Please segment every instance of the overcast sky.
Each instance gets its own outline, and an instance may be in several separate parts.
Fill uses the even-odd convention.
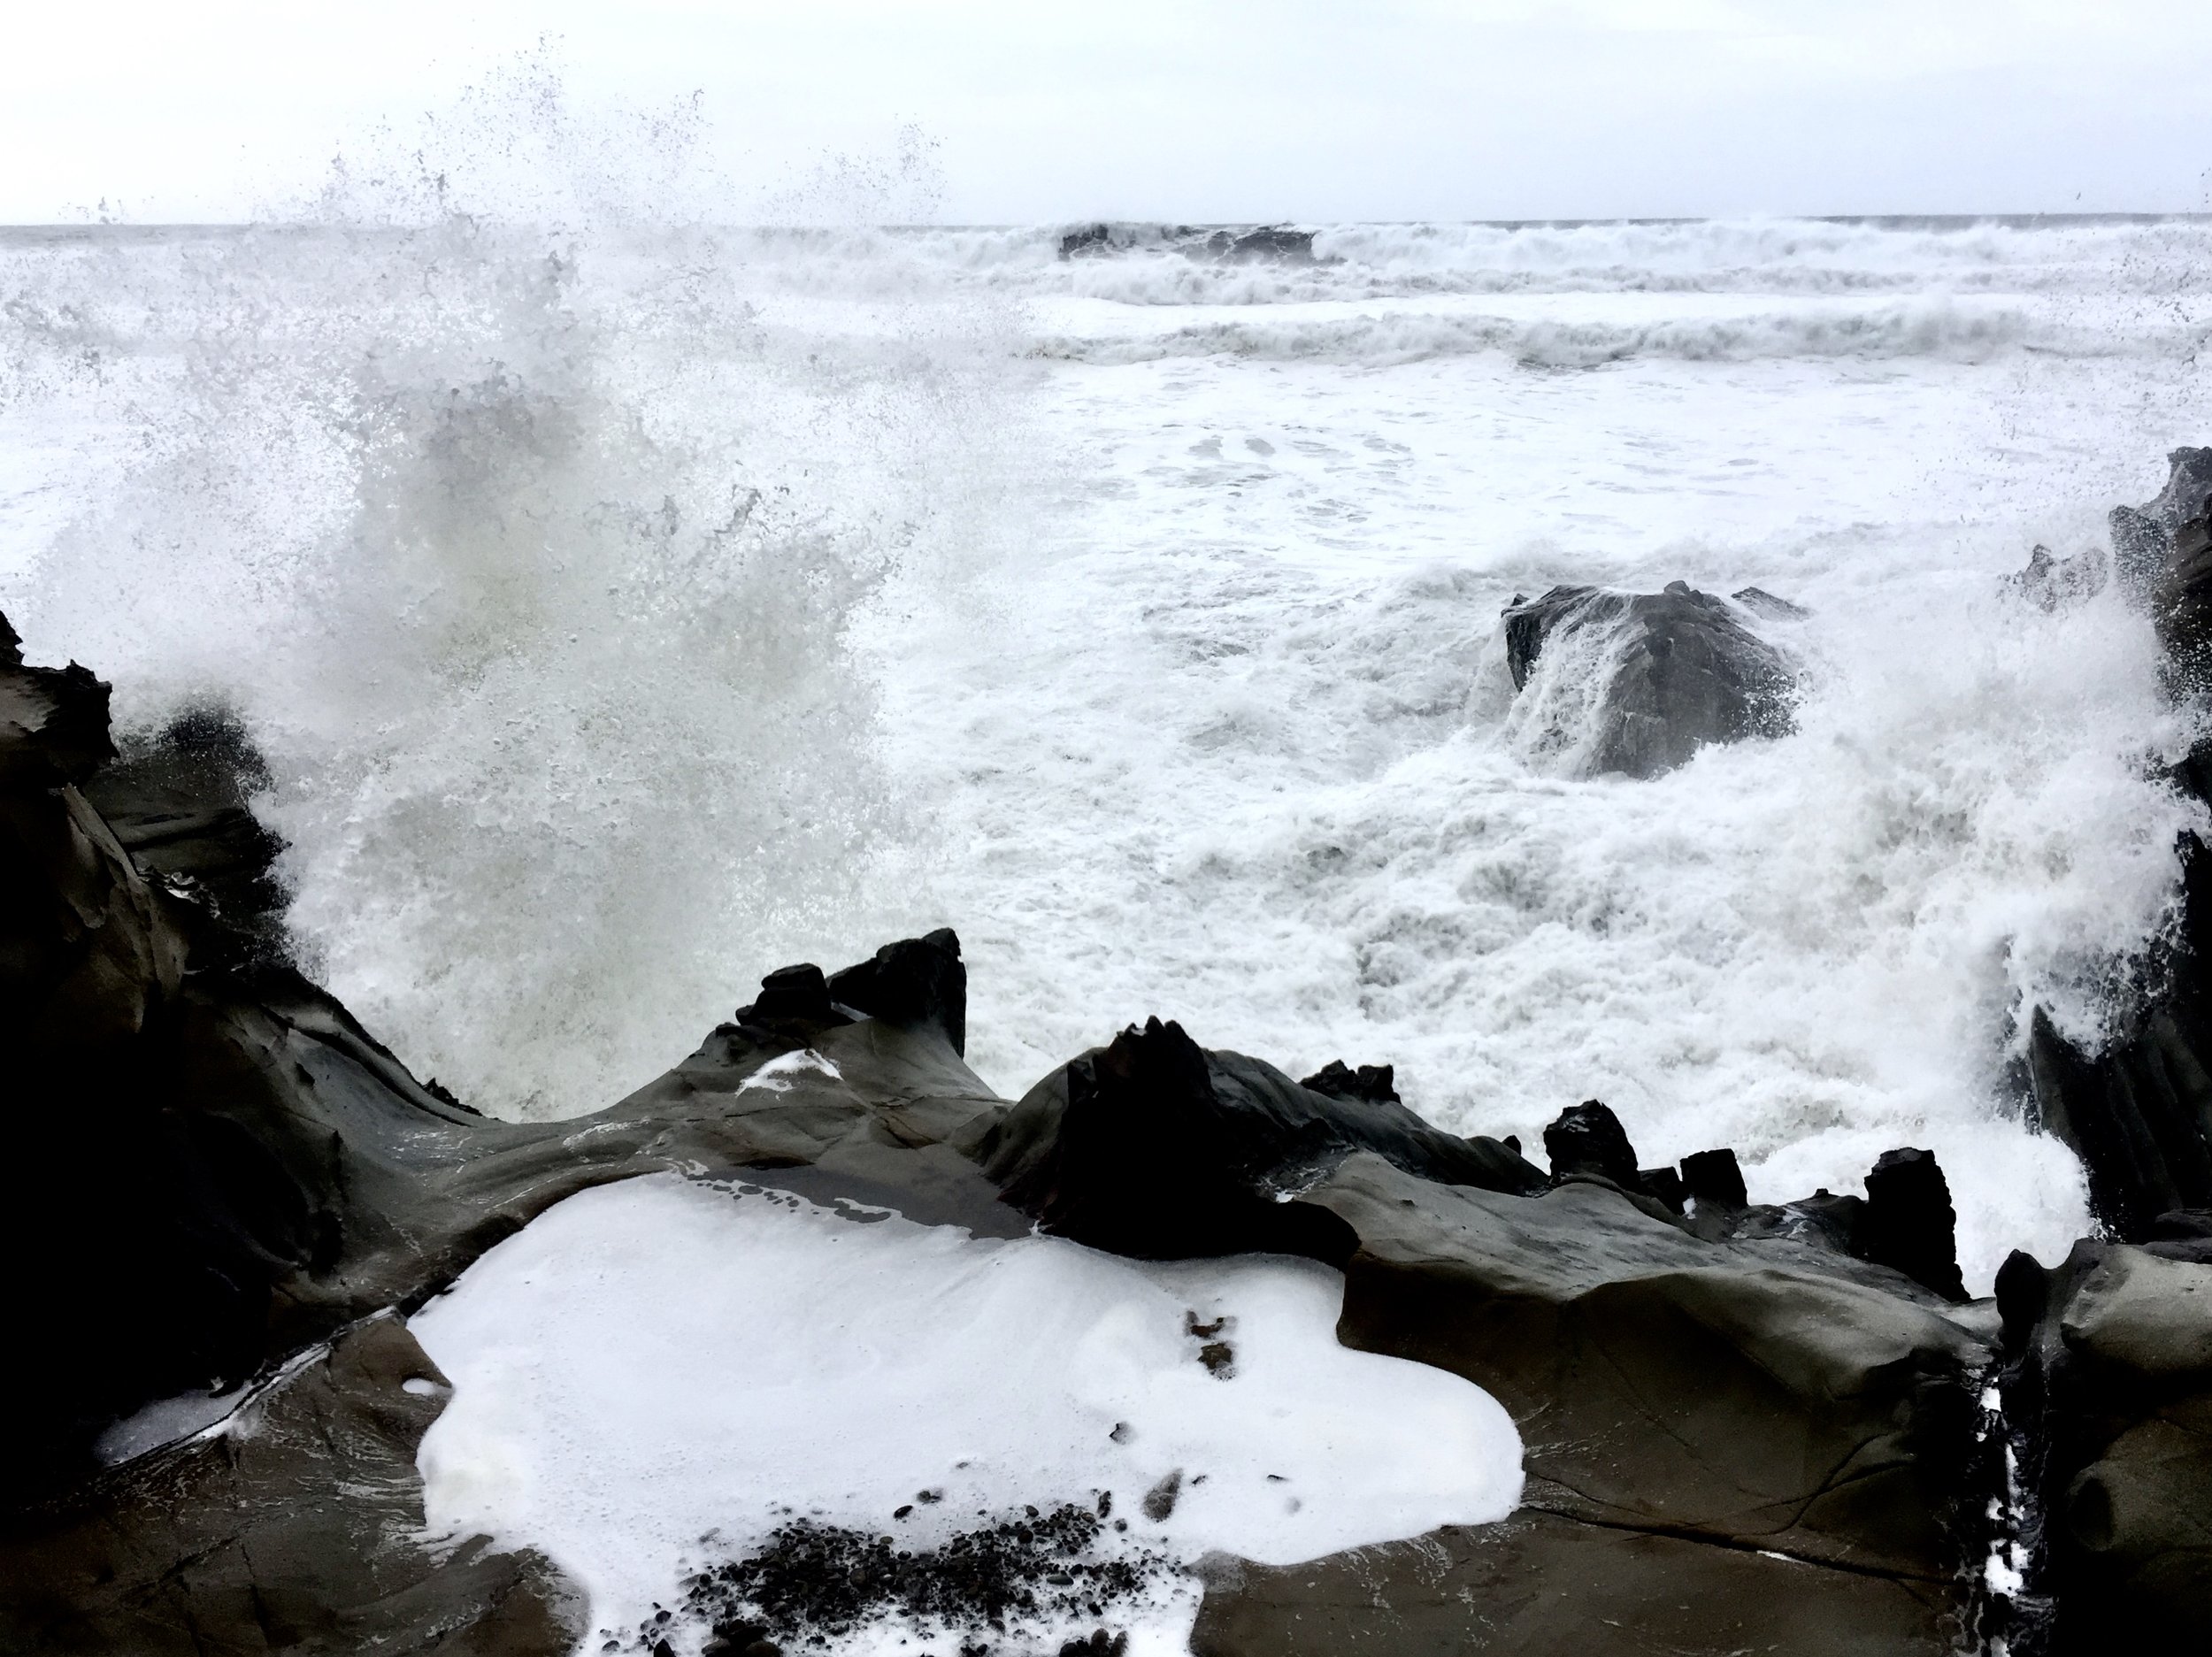
[[[2200,211],[2212,206],[2212,0],[649,0],[631,4],[26,4],[6,25],[13,67],[0,118],[0,220],[76,219],[104,197],[139,219],[227,219],[297,196],[381,121],[403,127],[550,35],[572,105],[659,104],[696,89],[720,167],[764,192],[805,175],[831,153],[883,153],[904,123],[934,141],[938,219],[956,222],[1064,220],[1094,216],[1226,220],[2041,211]]]

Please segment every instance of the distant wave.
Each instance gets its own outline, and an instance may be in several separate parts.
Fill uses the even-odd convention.
[[[1432,357],[1499,352],[1532,366],[1577,368],[1640,357],[1731,362],[1799,357],[1936,358],[1974,362],[2015,348],[2085,357],[2121,356],[2189,348],[2205,331],[2171,325],[2129,336],[2038,321],[2016,310],[1965,307],[1924,300],[1863,310],[1800,311],[1712,318],[1659,318],[1647,323],[1584,322],[1412,313],[1307,318],[1237,317],[1156,333],[1087,337],[1064,334],[1041,338],[1034,348],[1040,357],[1106,365],[1211,355],[1257,359],[1397,364]]]

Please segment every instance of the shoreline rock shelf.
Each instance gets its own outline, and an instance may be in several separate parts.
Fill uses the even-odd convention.
[[[1988,1300],[1966,1298],[1943,1172],[1924,1150],[1887,1152],[1853,1194],[1755,1206],[1727,1149],[1643,1169],[1624,1125],[1597,1101],[1567,1109],[1546,1133],[1547,1171],[1507,1142],[1445,1134],[1400,1105],[1388,1066],[1332,1064],[1303,1081],[1156,1019],[1069,1062],[1010,1103],[965,1065],[966,970],[949,929],[895,942],[841,972],[788,966],[670,1071],[594,1116],[533,1125],[487,1120],[405,1067],[283,957],[272,838],[247,808],[259,763],[236,721],[208,710],[117,756],[104,685],[82,667],[31,668],[0,619],[0,1041],[16,1138],[0,1223],[25,1270],[1,1487],[0,1645],[43,1651],[567,1653],[586,1633],[575,1592],[548,1560],[465,1538],[426,1542],[415,1451],[450,1392],[404,1322],[487,1250],[569,1195],[647,1172],[729,1178],[1008,1239],[1038,1230],[1150,1261],[1264,1250],[1316,1257],[1342,1272],[1341,1343],[1456,1373],[1497,1398],[1523,1435],[1526,1495],[1514,1517],[1276,1568],[1210,1559],[1194,1648],[1209,1657],[1305,1652],[1943,1652],[2002,1636],[2014,1657],[2202,1636],[2212,1597],[2212,931],[2204,848],[2186,841],[2183,921],[2134,1021],[2101,1054],[2077,1050],[2034,1015],[2028,1083],[2043,1125],[2081,1155],[2110,1239],[2084,1240],[2054,1269],[2016,1254]],[[1508,614],[1517,681],[1575,625],[1641,628],[1627,702],[1649,717],[1612,768],[1647,775],[1709,741],[1786,729],[1787,662],[1744,618],[1787,619],[1764,594],[1728,602],[1685,589],[1640,597],[1559,589]],[[2167,499],[2115,522],[2118,579],[2154,610],[2180,691],[2195,668],[2200,521],[2184,510],[2212,450],[2178,453]],[[226,1417],[103,1469],[95,1446],[148,1405],[230,1389]],[[772,1641],[778,1630],[717,1599],[718,1622]]]

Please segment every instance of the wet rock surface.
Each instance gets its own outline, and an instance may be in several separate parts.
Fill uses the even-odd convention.
[[[1947,1595],[1920,1582],[1823,1568],[1674,1536],[1592,1525],[1545,1512],[1525,1510],[1497,1525],[1440,1532],[1285,1569],[1221,1561],[1213,1571],[1191,1643],[1195,1657],[1337,1657],[1358,1652],[1382,1657],[1455,1657],[1465,1652],[1513,1653],[1517,1657],[1739,1657],[1741,1653],[1787,1653],[1793,1657],[1891,1657],[1894,1653],[1951,1651]]]
[[[1726,601],[1675,581],[1658,594],[1632,594],[1581,586],[1557,586],[1533,600],[1517,599],[1503,613],[1508,664],[1517,691],[1525,690],[1541,655],[1571,638],[1601,647],[1596,726],[1586,759],[1591,771],[1647,779],[1677,768],[1707,745],[1787,734],[1793,727],[1794,666],[1787,656],[1745,625],[1753,606],[1733,607]],[[1759,593],[1759,612],[1772,618],[1780,601]]]
[[[421,1438],[445,1402],[446,1383],[396,1316],[381,1316],[353,1327],[245,1401],[226,1426],[135,1460],[57,1500],[12,1510],[0,1524],[0,1644],[10,1651],[158,1657],[284,1653],[343,1657],[367,1651],[435,1652],[475,1657],[548,1657],[571,1650],[582,1633],[580,1609],[556,1572],[535,1553],[496,1553],[478,1538],[436,1553],[421,1545],[422,1488],[414,1461]]]
[[[1955,1566],[1946,1513],[1970,1426],[1972,1378],[1989,1360],[1988,1340],[1949,1318],[1945,1302],[1893,1272],[1800,1240],[1776,1237],[1708,1242],[1604,1184],[1574,1180],[1532,1199],[1433,1185],[1361,1155],[1300,1200],[1332,1211],[1356,1233],[1339,1332],[1345,1344],[1441,1367],[1477,1383],[1504,1404],[1523,1431],[1529,1506],[1598,1525],[1656,1531],[1940,1585]]]

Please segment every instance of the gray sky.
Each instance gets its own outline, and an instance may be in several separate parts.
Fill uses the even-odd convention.
[[[719,167],[757,193],[804,177],[832,153],[883,154],[905,123],[934,140],[940,219],[981,223],[1116,217],[1242,220],[1916,211],[2192,211],[2212,206],[2212,3],[2189,0],[1199,0],[1064,4],[1048,0],[649,0],[638,4],[87,4],[12,17],[11,95],[0,106],[0,220],[78,218],[104,196],[139,219],[233,219],[311,188],[339,147],[356,152],[380,119],[402,129],[549,35],[572,107],[662,104],[695,89]]]

